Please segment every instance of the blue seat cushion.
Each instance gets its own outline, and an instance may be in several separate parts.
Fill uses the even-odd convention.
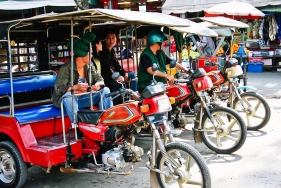
[[[46,88],[53,88],[56,80],[56,75],[37,75],[33,76],[19,77],[13,79],[13,92],[16,93],[26,92],[31,91],[40,90]],[[11,88],[10,79],[4,79],[0,80],[0,86],[1,90],[0,91],[0,95],[4,95],[11,94]]]
[[[48,105],[43,105],[32,107],[31,107],[20,109],[15,110],[15,117],[18,121],[20,124],[24,124],[29,123],[38,122],[50,119],[53,119],[57,117],[61,117],[61,110],[53,106],[53,104],[46,104]],[[9,111],[4,111],[6,112],[0,112],[3,114],[9,114]]]

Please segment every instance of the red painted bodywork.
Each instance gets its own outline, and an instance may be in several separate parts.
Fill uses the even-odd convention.
[[[221,72],[219,71],[212,71],[206,74],[208,75],[206,76],[210,77],[214,86],[218,86],[225,82],[225,80]]]
[[[218,61],[218,57],[200,57],[202,58],[198,58],[198,68],[205,68],[203,69],[207,72],[213,71],[217,71],[218,70],[218,66],[216,65],[217,66],[206,65],[206,62],[217,63]]]
[[[66,161],[66,149],[67,145],[63,143],[63,138],[62,133],[55,135],[55,120],[50,120],[28,124],[20,125],[16,119],[17,118],[0,116],[0,131],[2,136],[6,135],[11,138],[19,150],[24,161],[27,162],[44,167],[49,167],[63,163]],[[72,153],[75,155],[74,159],[82,157],[82,140],[74,140],[74,134],[75,133],[71,132],[71,140],[70,144]],[[46,133],[44,137],[44,132]]]
[[[84,154],[89,154],[87,155],[94,153],[96,155],[97,155],[100,148],[100,147],[96,142],[86,135],[84,135],[84,146],[82,150]]]
[[[100,142],[105,142],[105,133],[108,129],[108,126],[104,125],[97,125],[97,126],[90,124],[83,123],[79,123],[79,125],[78,126],[81,131],[88,137],[93,140],[102,141]]]
[[[141,118],[141,114],[139,111],[138,101],[134,102],[133,102],[117,105],[106,110],[102,115],[99,124],[114,125],[125,125],[134,123],[140,119]]]
[[[166,87],[167,91],[168,98],[169,97],[173,97],[177,99],[178,100],[182,100],[186,98],[187,96],[191,94],[191,93],[186,83],[180,83],[182,84],[177,84],[168,86]]]
[[[149,106],[149,111],[145,113],[145,115],[149,115],[159,113],[158,105],[157,101],[168,97],[166,94],[161,94],[163,95],[158,95],[151,98],[145,99],[143,100],[142,105],[148,104]]]
[[[194,87],[196,90],[197,91],[203,91],[208,89],[214,86],[213,85],[213,84],[210,77],[206,76],[199,78],[197,78],[193,81]],[[201,87],[198,86],[201,85]]]

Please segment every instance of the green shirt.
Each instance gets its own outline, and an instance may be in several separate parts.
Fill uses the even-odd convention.
[[[144,56],[142,55],[147,55],[151,60],[153,63],[157,64],[158,70],[161,72],[166,73],[166,57],[165,53],[161,50],[158,50],[156,55],[155,56],[149,47],[146,47],[143,51],[140,57]],[[143,67],[141,62],[140,62],[138,70],[138,88],[140,88],[142,89],[151,84],[151,80],[153,80],[153,75],[149,74],[145,68]],[[166,83],[166,78],[155,76],[156,81]],[[160,62],[158,61],[159,58]],[[158,59],[157,58],[158,56]]]

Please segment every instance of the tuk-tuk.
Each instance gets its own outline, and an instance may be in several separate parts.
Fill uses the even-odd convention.
[[[134,139],[132,134],[128,143],[122,138],[134,131],[130,127],[141,127],[143,121],[150,121],[153,127],[160,114],[154,116],[150,119],[139,119],[141,115],[137,116],[124,103],[124,113],[129,116],[120,123],[123,128],[112,128],[110,122],[100,125],[97,118],[94,123],[82,123],[79,128],[72,125],[63,108],[59,109],[52,104],[52,94],[59,66],[64,63],[71,63],[72,69],[74,64],[73,45],[73,37],[82,33],[87,29],[91,32],[102,32],[104,28],[116,28],[125,30],[129,26],[137,27],[148,25],[188,27],[190,24],[187,20],[159,13],[148,13],[129,11],[98,9],[91,9],[80,11],[58,14],[52,13],[24,19],[0,22],[1,30],[0,41],[3,48],[7,51],[0,56],[8,60],[0,65],[3,70],[0,74],[0,98],[1,102],[0,111],[0,164],[2,172],[0,176],[0,187],[23,187],[27,178],[27,166],[37,165],[50,173],[53,166],[62,165],[61,172],[88,172],[126,175],[131,173],[135,162],[139,161],[143,153],[142,149],[133,145]],[[150,162],[146,166],[150,171],[156,173],[158,183],[162,181],[161,186],[172,180],[181,184],[197,184],[206,188],[211,187],[210,175],[201,155],[194,149],[182,143],[180,148],[190,148],[183,151],[193,151],[186,161],[183,157],[178,156],[179,162],[172,161],[172,165],[168,163],[169,159],[165,149],[161,145],[160,136],[155,132]],[[79,169],[74,169],[74,162],[90,157],[94,167],[90,165]],[[198,172],[202,173],[202,176],[190,176],[191,169],[201,161]],[[78,136],[78,129],[82,127],[92,135]],[[127,171],[114,171],[127,166],[126,162],[132,162],[132,167]],[[100,153],[101,147],[118,145],[118,146]],[[176,144],[172,139],[166,151],[171,151]],[[169,173],[169,169],[165,171],[157,169],[160,163],[162,169],[177,168],[173,173]],[[140,102],[131,102],[135,109],[141,110]],[[105,118],[115,117],[115,111],[111,111]],[[101,153],[104,165],[100,163],[101,159],[95,158]],[[188,181],[195,177],[203,178],[197,181]],[[160,88],[155,88],[161,95],[165,95]],[[157,148],[161,150],[160,154],[156,160]],[[71,40],[71,49],[65,44]],[[183,178],[175,172],[184,173]],[[147,91],[147,97],[154,87]],[[191,164],[193,158],[197,158],[195,162]],[[100,114],[107,113],[99,110]],[[124,129],[128,130],[120,135]],[[164,134],[170,135],[169,131]],[[122,141],[123,146],[118,144]],[[71,78],[73,85],[73,74]],[[148,112],[142,109],[143,113]],[[113,140],[108,140],[109,136]]]

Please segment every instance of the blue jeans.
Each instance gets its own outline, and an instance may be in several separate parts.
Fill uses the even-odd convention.
[[[130,84],[130,89],[134,91],[138,91],[137,84],[137,80],[133,80],[135,81],[131,81]],[[129,81],[131,79],[135,79],[136,77],[136,75],[132,72],[128,72]]]
[[[90,107],[90,94],[83,95],[79,96],[74,96],[74,103],[72,107],[72,101],[71,92],[67,92],[62,96],[63,98],[63,104],[66,112],[70,119],[73,124],[74,122],[74,111],[76,115],[78,110],[86,107]],[[92,93],[92,95],[93,105],[94,105],[98,104],[99,110],[105,110],[113,106],[112,99],[111,97],[106,98],[105,95],[109,93],[111,93],[110,92],[109,88],[105,87],[104,88],[100,90],[97,92]],[[77,114],[76,116],[76,123],[77,121]],[[102,97],[102,100],[99,99]]]

